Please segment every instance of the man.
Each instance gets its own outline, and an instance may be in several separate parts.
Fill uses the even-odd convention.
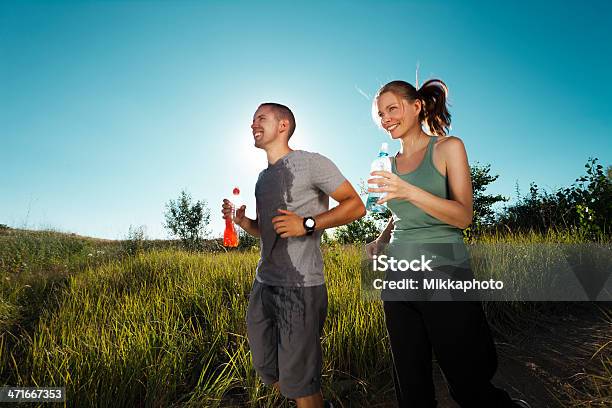
[[[327,291],[324,279],[320,239],[324,229],[349,223],[365,215],[365,208],[358,194],[330,160],[320,154],[290,149],[288,142],[296,127],[294,115],[286,106],[274,103],[263,103],[255,112],[251,127],[256,147],[265,150],[269,165],[259,175],[255,190],[257,215],[255,221],[246,217],[244,205],[237,209],[233,219],[235,223],[252,235],[261,237],[261,256],[256,269],[256,276],[250,296],[247,314],[247,333],[255,370],[265,383],[274,385],[286,398],[295,399],[298,408],[323,407],[321,388],[322,355],[320,338],[327,313]],[[222,209],[224,219],[231,216],[232,203],[224,198]],[[329,196],[340,203],[329,211]]]

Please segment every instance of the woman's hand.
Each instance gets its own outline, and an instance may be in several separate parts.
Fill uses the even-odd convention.
[[[387,171],[375,171],[370,174],[379,177],[368,179],[368,184],[375,184],[379,186],[378,188],[368,188],[368,192],[383,192],[388,193],[376,202],[382,204],[392,199],[401,199],[410,201],[411,198],[416,188],[415,186],[405,181],[395,174]]]
[[[379,254],[382,246],[379,240],[377,239],[365,245],[366,254],[369,260],[372,260],[374,256]]]

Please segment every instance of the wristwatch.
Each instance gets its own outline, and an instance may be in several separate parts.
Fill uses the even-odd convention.
[[[303,225],[306,231],[306,235],[312,235],[315,230],[316,223],[314,218],[312,217],[304,217],[303,220]]]

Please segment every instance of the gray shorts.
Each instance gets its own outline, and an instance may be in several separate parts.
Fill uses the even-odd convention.
[[[303,397],[317,393],[321,388],[322,352],[320,339],[327,313],[328,302],[326,285],[307,287],[289,287],[271,286],[255,281],[250,296],[246,319],[248,339],[253,361],[254,368],[265,384],[272,384],[278,381],[281,393],[286,397],[293,399]]]

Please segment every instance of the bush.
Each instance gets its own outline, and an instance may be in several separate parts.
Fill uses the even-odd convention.
[[[259,238],[253,236],[242,229],[243,228],[236,227],[238,231],[239,242],[238,247],[240,249],[251,249],[259,247]]]
[[[542,191],[534,182],[530,186],[529,196],[519,197],[518,203],[505,207],[499,216],[498,227],[513,231],[527,231],[531,230],[541,232],[551,229],[560,230],[564,229],[578,231],[593,239],[601,235],[610,236],[610,214],[612,214],[612,183],[609,177],[605,174],[601,165],[597,163],[597,158],[590,158],[585,166],[586,174],[576,179],[575,183],[568,187],[559,189],[553,193]]]
[[[203,238],[209,234],[207,227],[210,221],[210,210],[207,208],[206,201],[197,201],[192,204],[192,198],[184,189],[180,194],[177,200],[170,200],[166,205],[166,211],[164,215],[166,220],[165,227],[172,235],[179,237],[185,248],[194,250],[198,248]]]
[[[141,226],[137,227],[130,226],[126,239],[121,242],[122,249],[124,253],[128,255],[133,256],[140,252],[144,251],[147,245],[146,228],[145,226]]]

